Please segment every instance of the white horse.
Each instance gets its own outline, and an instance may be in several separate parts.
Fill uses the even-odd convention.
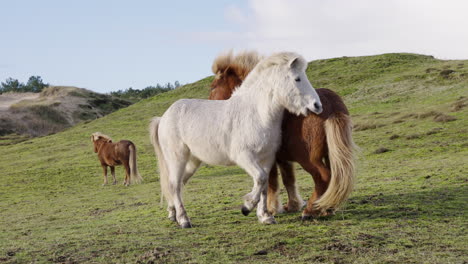
[[[270,224],[276,223],[272,215],[268,213],[266,205],[268,174],[275,160],[275,155],[280,143],[282,117],[285,109],[293,113],[305,115],[312,112],[320,115],[322,108],[320,100],[305,74],[307,63],[299,54],[284,52],[266,58],[257,65],[229,100],[220,101],[191,99],[181,99],[169,107],[162,117],[155,117],[150,124],[150,137],[159,161],[161,190],[168,204],[169,218],[184,228],[192,227],[181,198],[181,188],[195,172],[202,162],[213,165],[239,165],[253,178],[254,184],[252,191],[244,196],[244,204],[241,211],[245,216],[257,205],[257,217],[261,223]]]

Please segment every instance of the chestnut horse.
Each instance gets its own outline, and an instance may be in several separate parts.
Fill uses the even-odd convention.
[[[103,169],[104,181],[104,185],[108,184],[107,175],[107,167],[110,167],[113,178],[113,184],[117,183],[115,175],[115,166],[124,164],[125,172],[126,173],[123,185],[127,186],[131,183],[140,183],[142,180],[137,168],[136,155],[136,146],[130,141],[126,140],[122,140],[116,143],[113,143],[110,137],[99,132],[96,132],[91,135],[91,139],[94,144],[94,152],[98,154],[99,160]]]
[[[268,210],[273,214],[285,211],[292,212],[300,210],[304,202],[298,193],[296,187],[292,161],[297,162],[312,176],[315,183],[315,190],[308,200],[307,205],[302,214],[302,219],[310,219],[314,217],[330,215],[347,199],[352,190],[354,181],[354,156],[353,151],[355,147],[351,134],[352,126],[349,113],[342,99],[333,91],[323,88],[316,90],[323,105],[323,111],[320,115],[312,114],[305,117],[296,115],[285,111],[282,124],[282,143],[277,154],[277,164],[281,171],[282,179],[288,193],[288,203],[282,208],[279,199],[278,172],[276,166],[272,168],[269,175],[268,196]],[[211,89],[209,99],[216,100],[227,100],[236,88],[241,84],[252,69],[262,58],[255,52],[245,52],[235,56],[230,53],[217,57],[214,62],[212,68],[215,78],[211,85]]]

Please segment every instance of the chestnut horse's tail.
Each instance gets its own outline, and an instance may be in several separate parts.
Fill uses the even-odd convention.
[[[328,187],[325,193],[314,203],[316,207],[325,210],[332,208],[337,209],[349,196],[353,189],[355,174],[355,162],[354,151],[357,147],[353,141],[352,136],[352,124],[349,115],[342,113],[337,113],[325,121],[325,129],[329,154],[329,160],[331,172],[331,179]]]
[[[135,145],[134,144],[130,144],[129,149],[130,154],[129,157],[130,177],[130,182],[133,183],[139,183],[143,180],[139,173],[137,166],[136,149]]]
[[[151,122],[149,127],[150,133],[150,139],[155,151],[158,161],[160,176],[161,195],[160,202],[162,206],[165,196],[166,200],[170,199],[171,194],[169,190],[169,176],[167,167],[163,153],[160,147],[159,139],[158,134],[158,130],[161,117],[154,117]]]

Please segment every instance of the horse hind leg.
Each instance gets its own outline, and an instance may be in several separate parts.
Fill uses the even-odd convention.
[[[192,155],[191,155],[189,159],[187,164],[186,164],[184,173],[183,178],[183,184],[186,185],[188,181],[193,175],[199,167],[201,163],[201,161]]]
[[[276,165],[277,164],[274,164],[270,171],[268,181],[267,202],[267,206],[268,212],[272,214],[273,215],[284,212],[283,211],[283,210],[279,196],[278,172]]]
[[[315,186],[313,194],[310,197],[307,203],[307,205],[302,214],[302,219],[305,220],[311,219],[315,217],[324,216],[331,214],[331,210],[325,210],[317,209],[314,203],[324,194],[328,187],[330,180],[330,171],[327,167],[322,160],[317,159],[307,164],[301,164],[305,170],[311,174],[314,180]]]
[[[305,204],[305,203],[299,194],[296,185],[296,180],[293,168],[293,164],[289,162],[285,161],[281,161],[277,160],[280,169],[283,182],[288,194],[288,203],[284,207],[285,212],[296,212],[300,210]]]
[[[167,168],[168,173],[167,184],[166,188],[169,195],[165,198],[168,202],[168,206],[169,218],[174,221],[174,216],[175,214],[175,219],[182,228],[188,228],[192,227],[190,220],[188,216],[184,207],[181,194],[184,180],[184,177],[186,173],[186,168],[189,167],[193,169],[192,175],[195,170],[194,166],[188,164],[189,163],[190,153],[186,147],[179,148],[177,152],[169,153],[165,157]],[[192,164],[193,165],[195,160],[191,160]]]
[[[130,184],[130,167],[128,161],[123,163],[125,171],[125,178],[123,184],[125,186],[129,186]]]
[[[107,185],[108,184],[107,171],[107,165],[102,165],[103,171],[103,175],[104,179],[103,186]]]
[[[191,157],[185,167],[185,170],[183,178],[183,184],[185,185],[190,178],[195,172],[199,167],[201,163],[202,162],[192,156]],[[167,209],[168,213],[168,217],[171,221],[176,222],[177,222],[176,211],[173,201],[168,200],[168,204]]]
[[[177,221],[182,228],[191,228],[192,226],[187,214],[182,200],[181,193],[183,185],[184,166],[174,166],[170,169],[169,180],[172,187],[173,193],[172,198],[173,196],[173,204],[175,209]]]
[[[115,168],[114,166],[110,166],[111,172],[111,174],[113,178],[113,184],[114,186],[117,182],[115,174]]]
[[[192,156],[191,157],[185,167],[185,171],[183,177],[183,184],[185,185],[190,178],[195,172],[199,167],[201,163],[199,160]],[[172,221],[177,222],[176,209],[173,202],[168,200],[168,205],[167,209],[168,213],[168,218]],[[189,225],[181,226],[184,227],[191,227],[191,225],[189,221]]]

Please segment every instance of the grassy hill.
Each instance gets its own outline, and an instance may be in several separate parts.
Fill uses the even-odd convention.
[[[50,86],[38,93],[5,93],[0,95],[0,127],[1,145],[14,143],[25,139],[25,136],[42,136],[59,132],[76,124],[83,121],[88,121],[96,119],[131,104],[131,102],[108,95],[96,93],[82,88],[63,86]]]
[[[0,261],[8,263],[42,262],[55,263],[366,263],[463,263],[466,259],[468,244],[466,229],[468,189],[467,185],[468,143],[467,101],[468,95],[468,61],[441,61],[428,56],[409,54],[385,54],[374,56],[311,61],[307,73],[314,87],[328,87],[342,95],[350,109],[355,125],[354,139],[361,149],[358,162],[357,185],[348,203],[335,216],[310,222],[300,222],[300,213],[277,215],[278,225],[260,225],[254,214],[246,217],[240,213],[241,197],[250,190],[253,181],[240,168],[203,166],[191,180],[185,190],[186,209],[194,225],[194,229],[182,230],[168,220],[165,208],[159,206],[160,193],[156,162],[148,136],[147,127],[151,117],[162,114],[178,98],[207,98],[211,77],[140,102],[88,123],[82,123],[61,133],[6,146],[0,146],[2,174],[0,184]],[[139,168],[144,180],[143,184],[126,187],[121,185],[103,187],[101,170],[89,139],[91,132],[100,131],[114,138],[132,140],[137,146]],[[296,165],[300,192],[305,199],[313,188],[312,178]],[[120,184],[123,180],[123,170],[119,167],[116,171]]]

